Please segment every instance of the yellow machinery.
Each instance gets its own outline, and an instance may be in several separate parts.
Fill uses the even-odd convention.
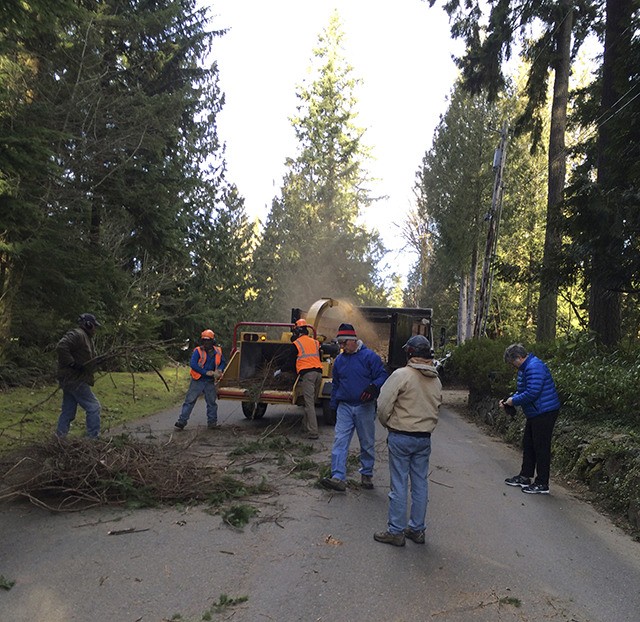
[[[390,371],[405,364],[402,346],[412,334],[425,334],[432,342],[431,309],[375,307],[355,307],[348,303],[330,298],[322,298],[314,303],[305,315],[300,309],[292,309],[291,323],[255,322],[238,322],[234,328],[231,356],[218,385],[218,398],[241,401],[244,415],[252,419],[264,417],[268,404],[302,404],[302,396],[298,390],[298,379],[295,369],[296,348],[291,342],[291,329],[294,322],[303,316],[311,330],[310,334],[321,342],[322,382],[315,402],[322,407],[325,423],[335,424],[335,414],[329,409],[333,363],[340,349],[332,340],[340,323],[347,322],[354,324],[358,335],[366,345],[379,353]]]

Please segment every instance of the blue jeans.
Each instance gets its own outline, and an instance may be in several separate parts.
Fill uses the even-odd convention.
[[[209,425],[213,424],[217,424],[217,413],[218,409],[217,402],[217,393],[215,383],[210,380],[198,380],[192,379],[183,404],[181,413],[178,420],[186,425],[189,418],[199,396],[204,393],[206,405],[207,422]]]
[[[57,426],[56,434],[60,437],[64,437],[68,434],[71,423],[76,417],[78,404],[86,411],[86,433],[88,437],[97,438],[100,432],[100,422],[101,404],[93,393],[90,386],[86,383],[81,383],[72,387],[62,387],[63,395],[61,410]]]
[[[425,522],[428,500],[428,474],[431,449],[431,438],[405,435],[390,431],[388,437],[388,443],[390,478],[389,508],[388,515],[388,531],[393,534],[401,533],[407,526],[415,531],[423,531],[425,527]],[[407,510],[409,481],[411,490],[411,506],[409,514],[409,521],[407,525]]]
[[[332,452],[332,477],[345,481],[346,477],[348,452],[354,431],[357,432],[360,445],[360,461],[361,465],[360,474],[372,476],[375,457],[375,422],[376,412],[375,401],[355,405],[344,402],[338,404],[335,428],[335,434]]]

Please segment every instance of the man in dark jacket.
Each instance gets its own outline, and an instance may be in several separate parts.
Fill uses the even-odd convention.
[[[56,432],[59,437],[64,437],[68,434],[71,423],[76,417],[78,404],[86,411],[86,433],[88,437],[97,438],[100,432],[100,423],[101,405],[91,389],[94,383],[94,373],[96,356],[93,339],[97,328],[101,325],[92,313],[83,313],[78,320],[79,327],[68,331],[58,343],[56,349],[58,356],[57,378],[63,393],[62,405]]]
[[[526,418],[523,440],[523,459],[520,474],[505,480],[506,485],[521,487],[522,492],[530,494],[549,494],[549,484],[551,453],[551,445],[553,429],[559,413],[560,401],[552,376],[546,364],[525,349],[521,344],[511,344],[504,352],[504,361],[518,369],[516,393],[500,403],[504,406],[521,406]],[[531,481],[535,474],[535,481]]]
[[[338,329],[337,340],[343,347],[342,353],[337,356],[333,366],[332,381],[331,408],[337,411],[332,454],[331,477],[325,477],[320,482],[323,487],[342,492],[346,491],[346,475],[348,451],[355,430],[360,443],[361,483],[362,487],[368,489],[373,488],[372,478],[375,455],[375,424],[376,410],[375,401],[379,394],[380,388],[388,376],[380,356],[365,346],[357,337],[354,327],[350,324],[342,323]]]

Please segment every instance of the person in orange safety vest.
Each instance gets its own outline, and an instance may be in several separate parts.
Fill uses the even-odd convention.
[[[315,408],[315,398],[319,391],[322,378],[322,365],[320,355],[320,343],[309,335],[308,325],[304,319],[300,319],[293,325],[291,339],[297,350],[296,371],[299,376],[299,384],[304,400],[304,406],[305,412],[303,422],[308,438],[312,440],[318,439],[318,426]]]
[[[182,431],[187,424],[192,411],[199,396],[204,393],[206,405],[207,424],[209,429],[214,429],[218,426],[217,417],[217,397],[216,382],[220,377],[226,364],[222,349],[215,341],[215,334],[211,329],[206,329],[201,334],[200,346],[196,347],[191,355],[190,367],[191,382],[184,401],[180,415],[174,426]]]

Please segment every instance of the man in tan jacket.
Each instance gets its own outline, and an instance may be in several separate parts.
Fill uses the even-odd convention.
[[[387,530],[373,534],[376,541],[404,547],[406,537],[419,544],[425,544],[425,522],[428,499],[428,474],[431,449],[431,433],[437,425],[439,408],[442,400],[442,386],[432,359],[431,345],[428,339],[422,335],[414,335],[403,347],[408,359],[407,365],[393,372],[381,388],[377,409],[379,422],[388,430],[388,443],[390,479],[388,522]],[[409,482],[411,490],[411,505],[407,524],[407,501]]]

